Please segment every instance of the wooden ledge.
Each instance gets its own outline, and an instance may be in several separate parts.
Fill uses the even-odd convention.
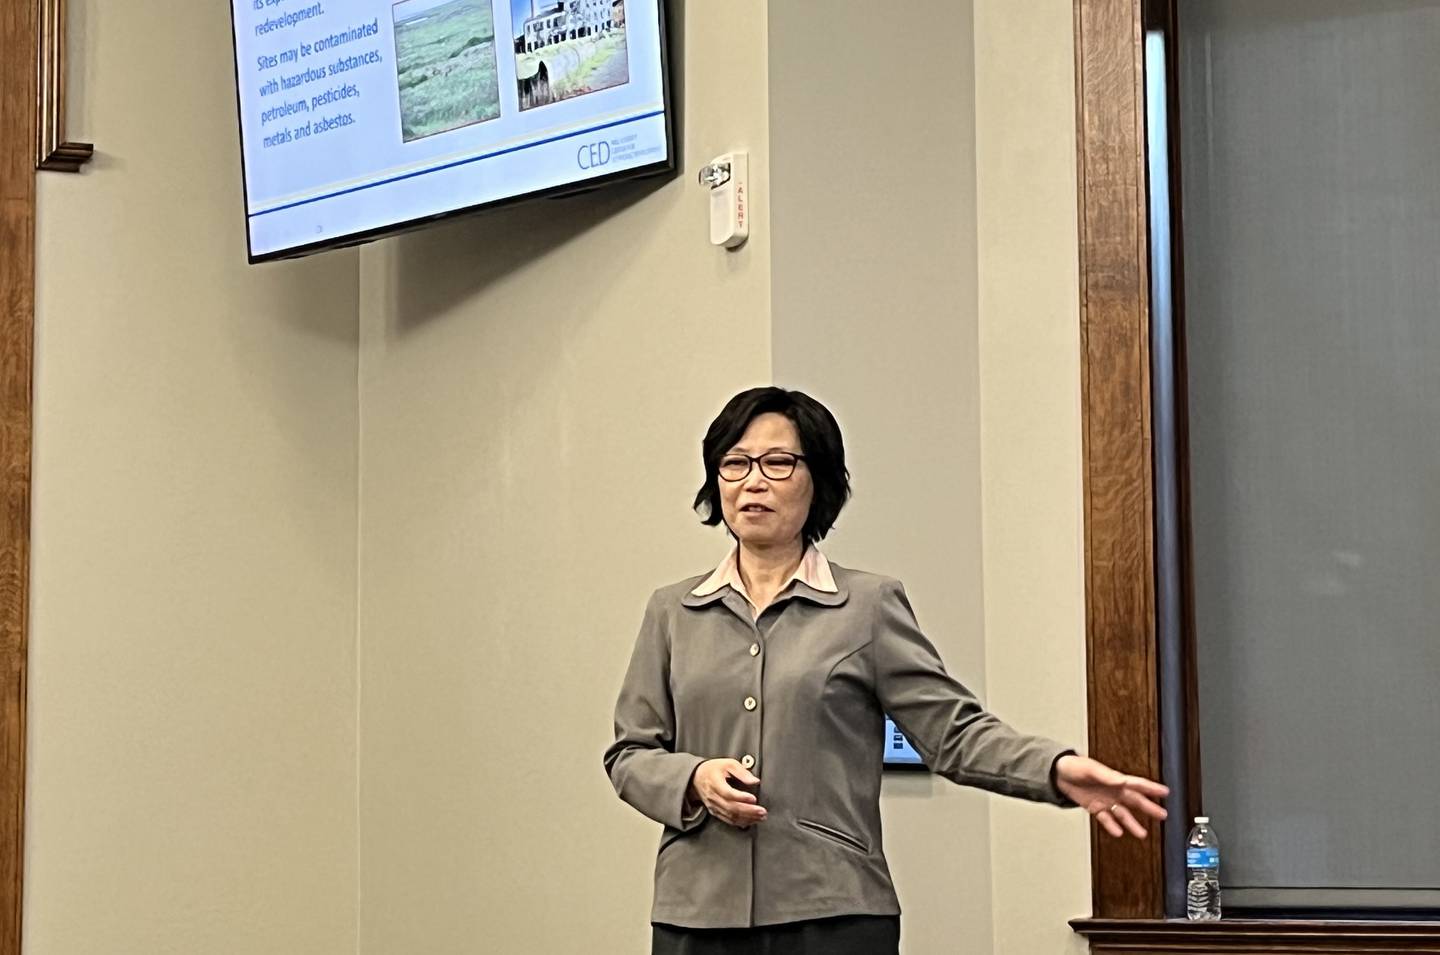
[[[1440,953],[1440,921],[1418,921],[1263,920],[1227,919],[1216,922],[1191,922],[1186,920],[1081,918],[1069,922],[1074,931],[1088,938],[1094,952],[1134,952],[1167,955],[1174,953],[1271,953],[1310,952],[1340,955],[1382,953]]]

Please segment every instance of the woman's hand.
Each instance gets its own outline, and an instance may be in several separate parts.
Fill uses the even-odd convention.
[[[1093,759],[1068,753],[1056,762],[1056,783],[1061,793],[1091,814],[1110,835],[1121,838],[1126,831],[1138,838],[1146,838],[1148,819],[1164,820],[1167,816],[1167,811],[1153,800],[1163,800],[1169,793],[1168,787],[1143,777],[1125,775]],[[1147,817],[1144,822],[1138,817]]]
[[[711,815],[730,825],[743,829],[763,821],[768,812],[760,806],[756,795],[731,785],[731,779],[737,780],[742,786],[757,787],[760,780],[734,759],[720,758],[705,761],[699,764],[692,777],[689,792],[690,797],[702,802]]]

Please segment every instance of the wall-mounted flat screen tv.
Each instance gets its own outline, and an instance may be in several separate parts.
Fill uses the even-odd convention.
[[[912,769],[923,770],[927,769],[920,755],[894,722],[887,717],[885,723],[884,767],[888,769]]]
[[[613,180],[674,170],[662,0],[231,0],[249,258],[257,262],[342,246],[511,200],[587,188]]]

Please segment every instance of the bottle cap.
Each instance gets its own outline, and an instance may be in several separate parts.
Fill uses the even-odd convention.
[[[1197,816],[1194,820],[1196,824],[1203,825],[1208,825],[1210,821],[1209,816]]]

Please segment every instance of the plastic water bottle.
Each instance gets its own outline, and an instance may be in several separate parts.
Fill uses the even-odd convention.
[[[1195,817],[1195,824],[1189,832],[1186,845],[1187,887],[1187,919],[1192,920],[1218,920],[1221,916],[1219,873],[1220,860],[1218,840],[1207,816]]]

